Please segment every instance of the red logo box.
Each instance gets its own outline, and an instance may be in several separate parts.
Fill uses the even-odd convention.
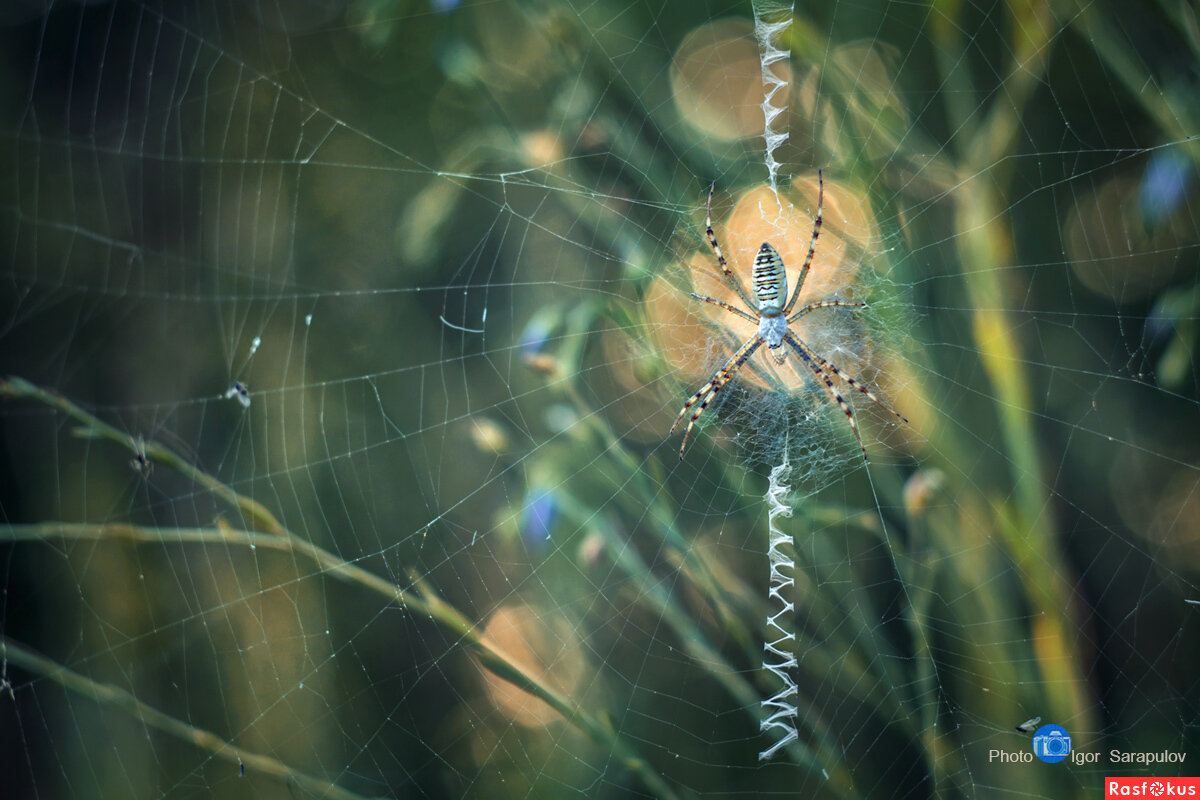
[[[1200,800],[1200,777],[1104,777],[1105,800],[1112,798],[1196,798]]]

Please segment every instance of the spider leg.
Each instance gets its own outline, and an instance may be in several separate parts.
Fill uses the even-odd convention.
[[[809,250],[799,273],[796,284],[791,297],[784,308],[782,313],[789,315],[798,298],[812,262],[822,222],[823,188],[823,179],[821,170],[819,168],[818,173],[819,192],[815,220]]]
[[[724,302],[717,300],[713,298],[695,293],[690,293],[690,297],[715,305],[740,317],[756,325],[757,325],[759,320],[744,311]]]
[[[857,307],[864,308],[868,305],[863,302],[851,302],[836,300],[823,301],[807,305],[798,310],[789,317],[787,321],[790,323],[795,321],[806,314],[817,309],[831,307]]]
[[[801,347],[795,339],[790,334],[785,334],[784,339],[800,356],[826,390],[830,397],[836,402],[848,419],[852,431],[859,445],[865,462],[869,461],[853,412],[845,400],[837,390],[829,376],[810,355],[811,351]]]
[[[820,366],[823,371],[830,372],[853,388],[860,392],[876,404],[907,424],[909,420],[877,397],[860,383],[814,352],[801,340],[792,336],[790,332],[784,336],[793,347],[804,352]]]
[[[712,226],[711,213],[711,202],[715,186],[715,180],[709,191],[706,209],[706,239],[713,250],[728,284],[738,295],[748,308],[754,309],[758,307],[752,300],[736,275],[729,267],[715,236]]]
[[[762,337],[756,335],[745,343],[708,382],[699,389],[684,405],[671,428],[672,433],[689,409],[700,400],[700,406],[691,417],[687,426],[679,453],[681,461],[690,433],[698,418],[717,394],[734,376],[738,370],[763,342]]]
[[[700,321],[712,330],[724,343],[728,348],[729,353],[735,352],[743,343],[733,336],[729,329],[709,319],[704,319]],[[748,360],[742,367],[751,371],[766,385],[775,387],[776,391],[784,391],[784,387],[780,384],[778,380],[769,375],[753,361]]]

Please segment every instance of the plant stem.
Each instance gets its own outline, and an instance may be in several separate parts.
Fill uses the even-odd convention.
[[[327,574],[372,590],[414,614],[425,615],[456,636],[490,672],[547,703],[599,745],[607,748],[659,798],[676,798],[674,791],[611,727],[606,726],[542,682],[493,646],[472,622],[426,587],[418,584],[419,594],[404,589],[291,533],[263,506],[193,466],[166,447],[153,441],[140,444],[129,434],[109,425],[55,392],[46,390],[20,378],[10,377],[0,381],[0,396],[31,399],[62,411],[83,425],[82,436],[109,439],[136,452],[142,445],[147,459],[169,466],[233,505],[263,530],[238,530],[221,524],[213,528],[148,528],[125,524],[100,524],[53,522],[31,525],[0,526],[0,540],[19,541],[61,539],[122,539],[141,542],[166,542],[216,544],[234,544],[286,551],[307,556]],[[175,724],[191,728],[178,719]]]
[[[142,724],[174,736],[233,764],[242,765],[253,774],[273,778],[304,793],[333,800],[363,800],[363,796],[316,777],[301,772],[271,757],[255,753],[232,744],[212,732],[194,726],[161,711],[138,699],[126,690],[112,684],[97,682],[31,650],[7,637],[0,636],[0,660],[46,678],[75,693],[100,703],[119,707]]]

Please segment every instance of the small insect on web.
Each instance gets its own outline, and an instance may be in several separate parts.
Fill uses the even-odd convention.
[[[689,420],[679,452],[681,460],[693,426],[709,404],[764,342],[777,364],[783,364],[788,351],[781,346],[785,343],[796,352],[845,415],[866,461],[867,455],[853,412],[834,384],[834,377],[855,389],[905,423],[907,419],[878,398],[859,382],[819,355],[789,328],[789,324],[818,309],[836,307],[866,307],[865,303],[828,300],[811,303],[792,313],[810,269],[822,223],[823,175],[818,169],[818,201],[809,248],[791,296],[787,298],[787,274],[781,256],[767,241],[762,244],[755,259],[752,275],[756,300],[752,299],[725,259],[712,227],[711,206],[715,183],[710,187],[706,209],[706,238],[717,259],[727,283],[747,307],[749,312],[708,296],[691,293],[692,297],[717,306],[758,326],[757,333],[741,345],[725,364],[684,405],[671,428],[672,433],[690,408],[699,401],[699,407]]]
[[[134,458],[130,460],[129,464],[134,470],[144,477],[149,477],[153,469],[153,464],[149,459],[146,453],[146,448],[143,436],[139,435],[135,440],[131,438],[131,442],[134,452]]]

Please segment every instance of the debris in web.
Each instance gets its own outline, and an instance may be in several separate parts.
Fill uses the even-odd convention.
[[[251,401],[249,395],[248,387],[240,381],[236,381],[223,395],[223,399],[236,399],[239,404],[244,408],[249,408]]]
[[[467,333],[481,334],[486,331],[482,328],[471,328],[456,324],[450,321],[443,315],[439,315],[439,319],[443,324],[452,329]],[[483,318],[486,319],[486,312]]]
[[[1033,733],[1038,727],[1042,718],[1039,716],[1027,720],[1015,726],[1015,728],[1018,732],[1027,733]]]

